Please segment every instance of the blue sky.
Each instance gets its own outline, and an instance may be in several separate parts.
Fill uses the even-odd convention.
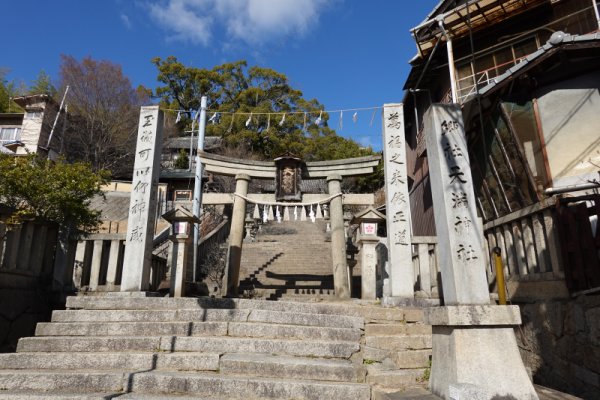
[[[287,75],[293,86],[303,91],[306,98],[316,98],[329,110],[375,107],[402,100],[402,87],[409,70],[408,61],[417,51],[408,29],[419,24],[435,5],[436,0],[148,0],[58,0],[54,1],[7,1],[2,4],[4,41],[0,67],[9,69],[8,79],[30,83],[42,69],[56,80],[61,54],[71,55],[78,59],[87,56],[119,63],[134,85],[142,84],[153,89],[156,85],[157,70],[149,61],[154,57],[175,56],[186,65],[209,68],[222,63],[245,59],[249,64],[272,68]],[[379,150],[381,146],[380,114],[376,114],[372,125],[373,111],[359,111],[356,124],[352,119],[354,111],[344,113],[343,128],[338,133]],[[339,114],[331,115],[330,126],[338,128]]]

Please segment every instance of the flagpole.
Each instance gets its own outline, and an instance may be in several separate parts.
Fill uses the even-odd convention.
[[[193,216],[200,218],[200,214],[202,198],[202,166],[199,154],[204,148],[204,141],[206,121],[207,96],[201,96],[201,103],[199,121],[199,128],[196,161],[196,167],[194,187],[193,208]],[[193,243],[193,282],[196,282],[197,272],[198,250],[198,246],[200,238],[200,224],[195,224]]]

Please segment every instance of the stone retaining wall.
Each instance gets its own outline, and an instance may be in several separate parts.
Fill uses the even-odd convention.
[[[523,324],[516,332],[523,359],[527,367],[531,369],[536,383],[579,396],[585,399],[600,399],[600,293],[596,294],[582,295],[575,299],[542,301],[526,304],[520,304]]]
[[[13,279],[6,274],[0,274],[1,281],[0,288],[0,353],[16,351],[18,339],[22,337],[33,336],[37,323],[50,321],[51,314],[53,309],[64,309],[64,304],[56,300],[56,295],[49,290],[49,284],[38,279],[25,279],[21,278]]]

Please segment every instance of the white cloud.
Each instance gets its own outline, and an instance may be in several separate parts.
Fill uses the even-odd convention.
[[[335,0],[163,0],[149,6],[150,15],[158,24],[169,32],[169,38],[175,40],[188,41],[206,46],[212,40],[214,29],[221,28],[226,32],[226,41],[239,41],[253,45],[261,45],[292,37],[300,37],[304,35],[318,23],[319,15]]]
[[[128,16],[127,15],[122,13],[121,15],[120,13],[120,18],[122,22],[125,26],[128,29],[132,29],[132,24]]]
[[[355,140],[363,147],[369,147],[374,148],[376,147],[374,143],[373,142],[372,137],[368,136],[362,136]]]

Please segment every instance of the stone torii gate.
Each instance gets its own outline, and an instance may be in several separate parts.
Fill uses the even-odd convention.
[[[236,181],[235,193],[204,193],[202,200],[203,205],[212,205],[233,204],[233,209],[229,242],[227,284],[227,295],[234,296],[238,294],[239,277],[246,206],[247,202],[259,204],[284,204],[276,201],[292,199],[304,203],[316,204],[329,202],[329,211],[331,226],[332,263],[335,295],[340,298],[350,298],[350,289],[346,259],[345,238],[343,212],[343,205],[372,205],[374,201],[374,194],[341,194],[341,182],[344,177],[354,177],[371,174],[380,161],[380,155],[330,161],[309,162],[303,163],[298,160],[297,168],[285,168],[286,180],[293,173],[292,180],[299,189],[299,179],[326,179],[328,184],[328,194],[303,194],[299,192],[286,195],[278,194],[248,194],[248,185],[253,178],[283,179],[277,174],[284,170],[278,167],[282,158],[271,161],[255,161],[232,158],[201,152],[199,156],[207,171],[217,175],[234,176]],[[284,203],[294,207],[294,202]]]

